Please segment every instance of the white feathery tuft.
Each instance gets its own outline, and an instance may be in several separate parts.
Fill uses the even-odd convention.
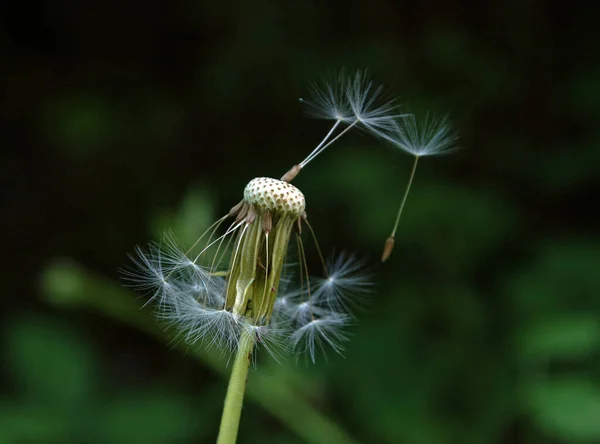
[[[165,304],[170,304],[186,295],[203,302],[207,305],[212,306],[217,305],[223,302],[224,280],[216,277],[207,269],[190,260],[176,242],[172,234],[166,234],[161,243],[150,243],[147,251],[138,246],[135,250],[136,254],[131,256],[135,268],[123,270],[124,278],[129,281],[131,286],[143,291],[154,292],[148,302],[155,302],[159,307]]]
[[[307,99],[300,98],[300,101],[307,106],[307,111],[309,115],[315,118],[338,121],[348,121],[352,119],[353,113],[346,96],[346,84],[348,80],[342,71],[336,76],[328,81],[323,81],[321,85],[315,83],[311,84],[312,99]]]
[[[295,287],[280,295],[276,301],[273,313],[273,319],[281,323],[287,323],[293,331],[289,338],[296,353],[307,353],[313,363],[316,358],[316,353],[330,346],[337,353],[342,354],[343,346],[347,339],[347,334],[342,330],[354,319],[350,309],[363,307],[366,298],[366,294],[372,291],[372,285],[367,274],[361,273],[364,262],[349,254],[343,253],[329,259],[327,266],[328,278],[318,278],[312,277],[301,287]]]
[[[216,347],[226,351],[234,351],[238,345],[242,328],[242,324],[236,319],[232,313],[226,310],[207,307],[200,302],[191,297],[187,297],[171,305],[167,305],[157,310],[157,318],[164,321],[169,325],[174,327],[179,331],[186,343],[191,344],[202,342],[208,347]]]
[[[170,277],[178,267],[184,266],[178,254],[172,249],[170,245],[155,243],[150,243],[147,251],[138,246],[135,249],[135,254],[129,256],[133,263],[133,268],[127,268],[122,270],[123,277],[127,281],[128,285],[141,291],[151,293],[152,295],[147,303],[155,302],[159,305],[164,304],[169,298],[176,297],[179,291],[177,286]]]
[[[140,246],[135,246],[135,253],[128,255],[133,263],[133,267],[128,267],[121,270],[124,279],[127,283],[127,285],[143,292],[157,292],[167,284],[165,277],[168,273],[164,268],[164,264],[161,258],[161,250],[153,243],[151,243],[148,252],[144,251]],[[159,297],[155,294],[152,298]]]
[[[421,122],[418,122],[414,115],[408,115],[403,117],[396,131],[389,133],[383,138],[396,147],[408,153],[418,157],[446,154],[456,149],[454,143],[457,139],[456,135],[453,131],[446,117],[438,117],[427,114]]]
[[[243,326],[244,331],[252,337],[254,338],[256,348],[262,348],[279,363],[281,363],[281,357],[289,351],[289,346],[286,340],[289,334],[289,330],[276,323],[272,323],[267,325],[254,325],[246,322]]]
[[[298,164],[300,168],[304,167],[337,140],[354,127],[363,128],[378,137],[385,138],[397,131],[397,118],[404,115],[398,113],[398,104],[392,99],[385,97],[382,86],[374,86],[373,82],[369,79],[366,71],[356,71],[353,75],[347,76],[342,72],[331,82],[325,82],[323,86],[313,85],[313,100],[300,100],[308,106],[310,115],[319,118],[332,120],[336,121],[324,138],[303,161]],[[338,131],[341,123],[347,123],[346,129]]]
[[[365,263],[354,256],[346,253],[342,253],[334,257],[332,257],[328,260],[327,267],[328,277],[319,279],[313,292],[312,299],[317,307],[326,307],[334,311],[344,313],[351,313],[351,309],[364,307],[366,300],[366,296],[373,291],[373,285],[368,275],[362,272]]]
[[[363,263],[353,256],[343,253],[329,260],[327,266],[328,277],[324,279],[310,278],[300,287],[293,287],[285,278],[280,287],[270,322],[265,325],[263,320],[254,320],[238,316],[225,309],[226,278],[215,274],[191,260],[179,247],[172,235],[166,235],[161,243],[151,243],[147,251],[137,246],[136,253],[132,258],[136,269],[126,271],[126,278],[136,287],[154,292],[149,300],[155,303],[157,318],[176,329],[187,344],[202,342],[209,347],[216,347],[226,352],[233,352],[239,347],[240,341],[252,337],[257,348],[263,348],[278,361],[283,352],[293,350],[300,353],[306,352],[312,361],[316,361],[316,353],[328,347],[341,354],[348,335],[342,330],[350,323],[352,317],[350,307],[360,306],[361,298],[372,289],[368,277],[360,274]]]
[[[327,314],[327,310],[321,307],[316,306],[311,296],[311,299],[293,305],[291,315],[291,321],[296,325],[303,325],[309,322],[313,319],[322,317]]]
[[[333,349],[337,353],[341,355],[344,347],[344,343],[349,340],[348,334],[343,330],[351,323],[351,317],[333,312],[325,317],[311,320],[298,328],[290,337],[294,349],[301,353],[307,353],[313,363],[316,361],[316,354],[320,349],[325,355],[325,347],[327,346]]]
[[[281,324],[289,323],[292,319],[295,308],[295,304],[291,301],[289,297],[284,295],[277,297],[273,308],[272,321]]]
[[[396,131],[398,127],[396,119],[405,115],[398,113],[399,104],[395,100],[388,97],[383,93],[383,88],[381,85],[377,86],[369,79],[367,71],[357,71],[354,76],[349,78],[345,83],[345,95],[354,117],[354,119],[363,125],[363,127],[378,137],[383,137]]]
[[[134,286],[140,289],[154,292],[147,303],[155,303],[157,318],[176,328],[187,343],[192,344],[202,340],[209,346],[216,346],[228,350],[235,349],[239,340],[240,325],[231,312],[224,310],[226,285],[225,279],[192,261],[179,246],[172,234],[166,234],[160,243],[151,243],[147,251],[136,246],[136,255],[131,257],[136,269],[124,271],[125,277]]]
[[[328,311],[326,308],[316,305],[312,292],[303,287],[294,287],[289,290],[277,298],[274,308],[274,314],[280,322],[288,322],[295,326],[299,325],[303,325],[307,322],[316,317],[321,317],[326,315]],[[311,281],[317,279],[311,277]]]

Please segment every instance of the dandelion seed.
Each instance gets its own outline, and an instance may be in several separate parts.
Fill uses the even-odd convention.
[[[334,124],[323,139],[303,161],[296,165],[285,174],[281,180],[290,181],[307,165],[326,149],[354,127],[362,128],[378,137],[383,137],[389,133],[393,133],[397,127],[396,119],[404,115],[398,113],[398,105],[395,100],[385,97],[382,86],[375,86],[368,76],[366,71],[356,71],[353,75],[347,76],[342,72],[331,82],[324,82],[323,86],[313,85],[313,99],[301,99],[302,103],[306,104],[310,115],[321,119],[334,120]],[[336,134],[344,122],[347,126]]]
[[[318,279],[316,283],[313,295],[314,305],[321,307],[327,307],[335,312],[346,313],[350,313],[352,308],[359,308],[364,305],[367,294],[371,293],[373,289],[373,284],[363,272],[364,266],[364,262],[357,259],[353,256],[344,253],[332,258],[328,261],[327,268],[327,277]]]
[[[291,338],[294,347],[302,353],[307,353],[313,363],[316,359],[316,353],[320,350],[324,352],[326,346],[328,346],[340,355],[343,350],[343,344],[349,340],[348,335],[344,332],[344,328],[350,323],[351,317],[344,315],[331,313],[331,315],[321,318],[312,320],[299,327],[293,334]]]
[[[395,234],[413,181],[417,166],[420,157],[449,153],[454,149],[453,145],[457,138],[451,129],[446,118],[437,118],[428,114],[419,125],[414,115],[403,116],[403,126],[400,126],[392,133],[383,137],[394,146],[414,156],[414,160],[407,186],[400,204],[391,234],[386,240],[383,251],[381,261],[385,262],[391,254],[395,243]]]

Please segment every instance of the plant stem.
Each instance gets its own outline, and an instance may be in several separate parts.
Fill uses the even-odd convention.
[[[217,444],[235,444],[236,442],[248,372],[250,363],[252,350],[254,345],[254,337],[248,334],[242,334],[242,335],[232,370],[229,384],[225,400]]]

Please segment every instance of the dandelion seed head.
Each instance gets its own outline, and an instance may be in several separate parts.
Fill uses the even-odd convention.
[[[161,321],[177,330],[184,341],[191,345],[202,341],[205,345],[232,351],[238,347],[241,339],[251,337],[271,350],[283,348],[275,346],[289,322],[290,317],[271,319],[274,311],[273,292],[276,296],[284,265],[284,258],[291,231],[305,211],[305,197],[297,188],[285,182],[271,178],[259,177],[249,182],[244,191],[244,199],[207,231],[204,245],[198,245],[200,253],[190,254],[193,247],[184,252],[171,234],[165,236],[160,243],[152,243],[146,251],[139,248],[134,260],[138,270],[129,276],[140,287],[154,291],[149,301],[155,303],[156,315]],[[236,218],[223,235],[217,235],[216,231],[227,217]],[[225,257],[228,263],[225,271],[219,267]],[[268,240],[272,230],[273,241]]]

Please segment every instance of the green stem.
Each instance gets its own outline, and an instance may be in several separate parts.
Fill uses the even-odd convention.
[[[243,334],[238,349],[232,370],[229,384],[226,396],[217,444],[235,444],[236,442],[244,396],[248,371],[250,363],[252,350],[254,345],[254,337],[248,334]]]

